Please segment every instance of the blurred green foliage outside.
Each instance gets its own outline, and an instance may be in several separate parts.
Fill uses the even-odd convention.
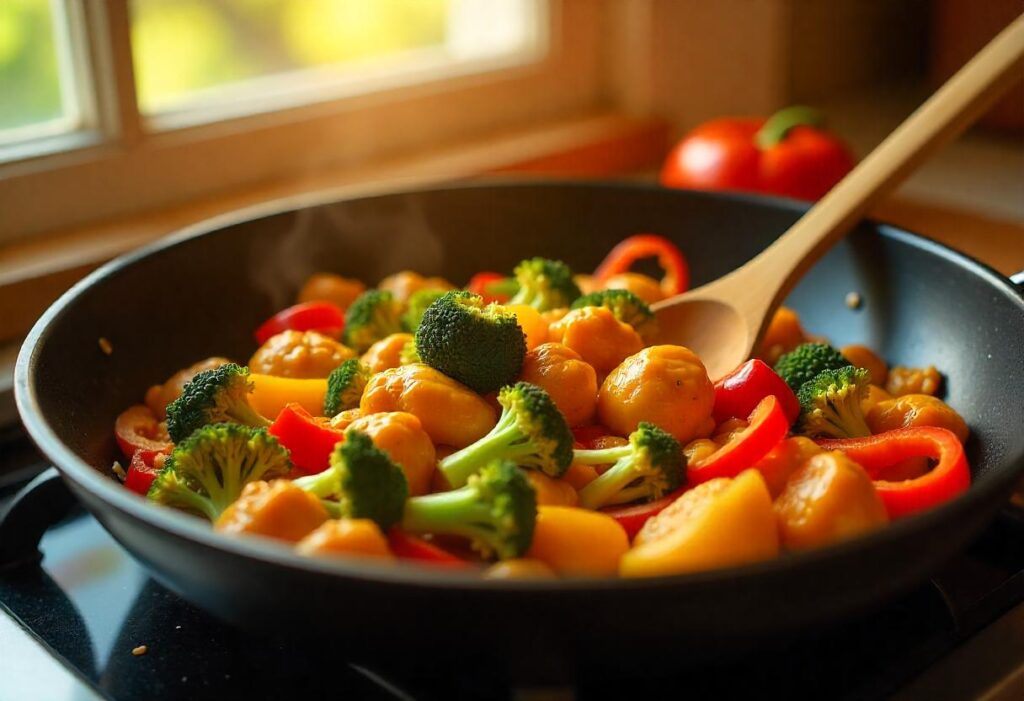
[[[49,0],[0,0],[0,130],[51,120],[63,115],[52,14]]]
[[[150,113],[187,103],[193,91],[276,73],[384,56],[409,49],[444,44],[449,0],[132,0],[132,38],[138,98],[142,111]]]
[[[131,33],[138,100],[144,114],[189,105],[196,91],[281,72],[388,56],[408,49],[444,45],[450,0],[130,0]],[[0,129],[47,121],[63,114],[51,0],[0,0]]]

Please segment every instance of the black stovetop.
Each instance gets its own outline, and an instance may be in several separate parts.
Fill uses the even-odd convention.
[[[609,679],[599,670],[579,670],[574,680],[551,687],[515,687],[487,672],[461,669],[456,650],[448,664],[410,672],[401,656],[415,654],[415,625],[393,659],[352,662],[333,657],[330,642],[256,636],[224,625],[157,584],[89,515],[79,512],[48,530],[40,543],[43,560],[0,571],[0,649],[0,698],[84,699],[96,697],[127,701],[138,699],[292,699],[333,697],[364,699],[475,698],[631,698],[643,695],[662,697],[882,699],[905,689],[924,672],[942,665],[994,621],[1024,614],[1024,554],[1019,527],[1010,518],[999,521],[933,580],[877,612],[775,649],[710,665],[689,666],[683,658],[675,670],[638,670],[635,680]],[[5,671],[3,658],[13,652],[18,668]],[[9,466],[12,448],[9,441],[0,467]],[[133,655],[133,649],[145,645],[145,654]]]

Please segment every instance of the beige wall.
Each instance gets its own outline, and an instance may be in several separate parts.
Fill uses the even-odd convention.
[[[811,101],[832,96],[838,91],[858,88],[870,83],[920,77],[924,76],[927,38],[929,34],[928,0],[787,0],[788,88],[788,96],[795,101]]]
[[[668,117],[678,127],[684,127],[721,114],[768,112],[782,101],[785,88],[785,35],[786,9],[784,0],[617,0],[610,15],[618,40],[612,60],[614,98],[633,112],[655,112]]]
[[[706,119],[726,114],[763,114],[796,101],[812,101],[879,80],[922,73],[928,25],[928,0],[611,0],[608,16],[610,99],[637,113],[657,113],[668,117],[679,131]]]

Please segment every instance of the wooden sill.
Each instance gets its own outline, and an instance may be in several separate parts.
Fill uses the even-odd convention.
[[[661,119],[625,117],[617,114],[605,113],[562,121],[526,131],[508,132],[441,152],[421,153],[413,157],[357,169],[342,169],[316,172],[304,177],[268,183],[229,194],[191,202],[186,205],[52,233],[0,247],[0,344],[22,336],[47,306],[76,281],[107,260],[190,225],[229,212],[268,201],[328,191],[340,198],[383,187],[437,182],[487,173],[534,173],[601,177],[648,169],[658,164],[667,149],[670,126]]]

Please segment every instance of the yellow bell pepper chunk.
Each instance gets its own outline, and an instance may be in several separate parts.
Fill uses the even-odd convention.
[[[862,467],[840,451],[814,455],[794,471],[774,505],[782,544],[789,550],[800,550],[817,548],[854,537],[887,524],[889,519],[884,505],[874,487],[872,480]]]
[[[335,557],[339,556],[375,558],[385,560],[395,560],[389,547],[387,539],[375,522],[368,519],[329,519],[297,543],[296,550],[299,554],[318,557]]]
[[[633,547],[621,559],[619,571],[622,576],[633,577],[669,575],[743,564],[775,557],[779,551],[779,537],[771,498],[763,476],[756,470],[746,470],[734,479],[722,478],[710,480],[685,493],[658,515],[649,520],[635,538]]]
[[[557,574],[565,576],[610,576],[616,573],[620,559],[629,547],[628,536],[620,524],[608,515],[599,512],[563,506],[539,506],[532,545],[525,557],[541,561]]]
[[[526,338],[527,350],[531,350],[548,341],[548,324],[536,309],[528,305],[516,304],[512,305],[503,305],[506,310],[516,315],[517,321]]]
[[[327,389],[327,380],[322,378],[314,379],[301,379],[250,373],[249,378],[253,385],[253,390],[249,397],[250,404],[259,413],[270,420],[274,419],[285,405],[291,402],[296,402],[314,416],[322,416],[324,401]]]
[[[550,579],[555,578],[555,574],[547,565],[540,561],[526,558],[516,558],[497,562],[486,569],[483,574],[484,579],[513,580],[532,579]]]
[[[578,494],[571,484],[562,479],[556,479],[536,470],[526,470],[525,474],[535,491],[538,505],[576,507],[578,502]]]

